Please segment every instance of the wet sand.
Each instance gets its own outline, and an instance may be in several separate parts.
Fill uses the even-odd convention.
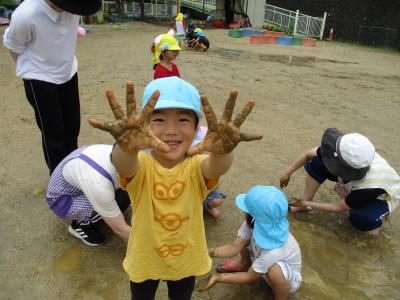
[[[228,37],[225,29],[206,30],[212,46],[209,52],[182,51],[177,61],[182,77],[197,86],[200,91],[207,94],[216,111],[221,113],[230,89],[239,89],[238,108],[250,99],[256,100],[256,107],[243,126],[243,131],[263,133],[264,140],[240,145],[236,151],[233,167],[222,180],[221,189],[229,195],[222,209],[223,216],[217,221],[205,216],[205,222],[209,247],[216,246],[233,239],[242,220],[239,210],[234,207],[234,197],[256,184],[279,185],[279,177],[289,163],[304,151],[318,145],[324,128],[337,127],[346,132],[357,131],[369,137],[381,155],[387,159],[396,170],[400,171],[399,131],[400,53],[335,43],[318,42],[316,48],[248,44],[248,38],[234,39]],[[109,232],[106,246],[89,248],[67,233],[67,225],[50,212],[43,197],[48,180],[48,173],[42,154],[40,138],[32,110],[25,97],[21,80],[15,77],[15,67],[5,48],[0,48],[1,146],[0,201],[3,213],[0,278],[3,287],[0,291],[0,299],[126,299],[130,297],[128,279],[122,268],[125,245]],[[395,210],[389,223],[385,224],[381,237],[377,240],[355,231],[350,227],[345,214],[317,213],[290,215],[291,231],[298,241],[302,250],[303,266],[303,282],[301,288],[291,299],[399,299],[398,286],[400,279],[400,243],[399,239],[400,213]],[[139,100],[145,86],[152,78],[150,45],[155,36],[166,31],[166,27],[140,23],[120,25],[118,30],[109,25],[91,27],[91,32],[78,42],[79,75],[82,117],[80,145],[92,143],[112,143],[112,137],[90,127],[86,120],[91,117],[110,121],[112,117],[105,98],[106,89],[112,88],[119,99],[124,102],[126,80],[134,80]],[[219,284],[207,293],[194,293],[194,299],[272,299],[270,290],[262,282],[252,285],[236,286]],[[289,197],[302,195],[305,174],[303,169],[294,174],[286,192]],[[315,201],[338,201],[332,190],[333,184],[328,183],[318,192]],[[162,282],[156,299],[166,299],[166,287]],[[214,259],[214,267],[222,261]]]

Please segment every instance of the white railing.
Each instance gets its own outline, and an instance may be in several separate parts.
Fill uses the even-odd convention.
[[[327,14],[325,12],[323,17],[314,17],[299,13],[299,10],[293,11],[266,4],[265,7],[265,16],[264,21],[267,23],[279,25],[279,26],[292,32],[294,37],[295,36],[300,34],[303,35],[316,37],[322,40]]]
[[[175,17],[176,13],[176,4],[169,4],[161,0],[160,3],[144,3],[144,13],[145,17],[166,18],[171,18]],[[128,3],[124,2],[122,8],[122,13],[126,14],[129,17],[141,17],[140,8],[140,3],[136,2],[132,2]],[[116,1],[103,1],[103,11],[106,13],[117,13]]]
[[[158,2],[154,0],[152,3],[145,3],[145,16],[150,16],[154,17],[167,18],[174,17],[176,14],[176,0],[161,0]],[[201,12],[203,11],[208,14],[215,14],[216,6],[216,0],[196,0],[181,0],[181,3],[186,6]],[[140,4],[136,2],[125,3],[123,5],[123,12],[129,16],[136,17],[140,16]],[[107,13],[117,13],[117,8],[116,1],[103,1],[103,11]]]
[[[175,16],[176,14],[176,5],[169,4],[165,3],[144,3],[144,14],[146,17],[167,18],[171,18]],[[133,3],[125,3],[123,12],[129,16],[130,15],[134,17],[140,17],[141,14],[140,9],[140,4],[135,2],[131,2]]]
[[[197,11],[202,12],[209,14],[215,14],[216,8],[216,0],[204,0],[204,3],[203,0],[181,0],[181,4],[185,6],[193,9]]]

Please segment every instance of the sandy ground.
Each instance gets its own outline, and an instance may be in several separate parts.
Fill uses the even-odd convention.
[[[217,221],[206,217],[206,228],[209,245],[215,246],[233,239],[242,220],[239,212],[234,205],[234,197],[256,184],[279,185],[279,177],[289,163],[305,150],[318,145],[324,128],[337,127],[346,132],[357,131],[369,137],[379,151],[396,169],[400,171],[399,131],[400,53],[319,41],[316,48],[248,44],[248,38],[234,39],[227,37],[227,31],[218,29],[206,31],[212,45],[209,52],[182,51],[177,61],[182,77],[197,86],[201,92],[206,93],[217,111],[221,113],[230,88],[239,89],[238,107],[250,99],[256,100],[256,107],[243,126],[243,131],[264,133],[263,141],[240,145],[236,151],[234,165],[222,181],[222,188],[229,196],[223,207],[223,216]],[[36,127],[33,111],[25,98],[21,80],[15,77],[15,67],[5,48],[0,48],[1,142],[0,201],[2,209],[0,279],[1,283],[0,299],[128,299],[130,294],[127,277],[121,266],[126,246],[109,232],[107,245],[90,249],[67,233],[67,224],[57,219],[48,208],[43,197],[48,180],[48,172],[43,159],[39,131]],[[399,212],[395,211],[379,240],[373,240],[351,229],[345,215],[315,213],[290,216],[291,230],[302,248],[303,266],[303,283],[300,290],[290,299],[399,299],[398,286],[400,275]],[[108,25],[91,27],[92,31],[78,42],[79,75],[82,117],[80,144],[113,142],[110,136],[89,126],[85,119],[95,118],[108,120],[112,118],[104,95],[106,90],[112,87],[120,100],[124,100],[124,88],[127,80],[133,79],[140,99],[144,86],[152,79],[150,44],[156,35],[166,31],[166,27],[138,23],[122,25],[117,29]],[[219,285],[205,293],[195,292],[193,299],[272,299],[270,290],[262,282],[244,286]],[[289,197],[302,195],[304,171],[300,170],[293,177],[286,191]],[[337,201],[332,191],[332,185],[328,184],[317,194],[316,201]],[[156,298],[167,299],[163,282]]]

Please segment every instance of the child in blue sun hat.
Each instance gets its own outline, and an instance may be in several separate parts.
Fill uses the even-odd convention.
[[[289,231],[289,224],[287,218],[288,202],[284,193],[272,186],[254,186],[247,193],[237,196],[236,204],[241,211],[245,213],[246,219],[241,226],[238,232],[237,237],[232,243],[214,248],[209,249],[209,256],[218,258],[235,256],[240,253],[240,259],[231,258],[227,260],[216,269],[220,274],[216,273],[211,276],[206,287],[201,290],[206,290],[218,283],[244,284],[253,282],[263,277],[274,292],[276,299],[286,299],[290,293],[297,291],[302,281],[301,272],[301,253],[298,243]]]
[[[193,85],[177,77],[167,77],[154,80],[145,87],[141,112],[137,111],[133,82],[128,82],[126,92],[126,114],[116,100],[112,91],[107,91],[107,97],[116,120],[112,122],[99,122],[92,119],[88,121],[92,126],[110,133],[116,139],[116,144],[111,153],[112,162],[120,178],[120,185],[130,196],[132,207],[132,227],[123,266],[129,277],[132,299],[154,299],[160,280],[166,281],[169,300],[191,300],[196,277],[208,273],[211,268],[211,260],[208,254],[203,217],[203,199],[219,184],[219,178],[227,172],[233,161],[233,151],[240,142],[261,139],[261,134],[246,134],[240,131],[240,127],[254,106],[254,102],[249,101],[232,121],[232,114],[235,104],[237,93],[231,92],[223,114],[224,120],[219,122],[206,96],[200,94]],[[191,147],[202,116],[206,117],[208,128],[207,134],[198,145]]]

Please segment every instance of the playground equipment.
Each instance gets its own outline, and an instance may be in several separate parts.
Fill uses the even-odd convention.
[[[298,46],[315,47],[316,45],[316,39],[310,38],[295,37],[287,36],[262,35],[252,35],[249,39],[250,44],[275,44],[287,46]]]
[[[278,36],[277,39],[277,44],[280,45],[288,45],[286,46],[292,45],[292,37],[288,36]]]
[[[243,37],[247,37],[257,35],[257,36],[259,35],[263,35],[264,33],[263,31],[259,31],[249,28],[242,28],[238,30],[241,32],[241,36]]]
[[[234,38],[240,38],[242,36],[240,30],[236,29],[230,29],[228,32],[228,36]]]
[[[260,36],[254,35],[256,36],[250,36],[249,42],[252,44],[277,44],[277,38],[276,36],[264,35],[258,35]]]

